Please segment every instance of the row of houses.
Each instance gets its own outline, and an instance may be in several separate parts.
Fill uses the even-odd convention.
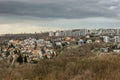
[[[74,30],[69,30],[59,31],[53,32],[49,32],[49,36],[51,37],[52,36],[58,36],[56,37],[61,36],[61,37],[64,36],[75,36],[73,37],[81,36],[85,36],[86,34],[99,35],[105,35],[103,36],[107,35],[111,36],[109,35],[120,35],[120,29],[72,29]]]

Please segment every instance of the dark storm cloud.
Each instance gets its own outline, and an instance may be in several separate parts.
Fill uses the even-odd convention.
[[[80,18],[97,17],[116,17],[118,16],[118,12],[120,11],[116,10],[111,10],[111,9],[115,8],[110,6],[116,6],[116,4],[118,8],[119,5],[117,1],[113,3],[114,2],[109,2],[113,0],[110,0],[108,3],[108,0],[100,0],[102,1],[96,0],[43,0],[45,1],[37,0],[32,1],[34,0],[3,0],[5,1],[0,1],[0,14],[3,14],[8,16],[11,15],[22,16],[26,16],[42,18],[72,18],[70,19],[75,18]]]

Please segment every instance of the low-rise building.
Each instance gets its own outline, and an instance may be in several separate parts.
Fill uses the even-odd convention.
[[[106,44],[107,43],[110,41],[110,37],[108,36],[103,36],[103,40]]]
[[[116,43],[120,42],[120,36],[114,36],[114,38]]]

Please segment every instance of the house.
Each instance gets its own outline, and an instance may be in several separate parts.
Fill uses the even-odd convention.
[[[110,37],[108,36],[103,36],[103,40],[106,44],[107,43],[110,41]]]
[[[60,31],[56,31],[55,34],[55,36],[59,36],[57,37],[62,36],[62,32]]]
[[[118,43],[117,46],[118,49],[120,49],[120,43]]]
[[[109,52],[109,47],[105,48],[100,48],[101,53],[102,52],[106,52],[105,53]]]
[[[43,39],[39,39],[35,42],[40,43],[44,43],[45,40]]]
[[[56,48],[62,48],[63,47],[61,42],[55,42]]]
[[[116,43],[120,42],[120,36],[114,36],[114,38]]]
[[[115,49],[114,48],[113,53],[120,53],[120,49]]]
[[[50,37],[55,36],[54,32],[50,31],[52,32],[49,32],[49,35]]]
[[[65,37],[64,40],[66,41],[70,41],[71,39],[71,37]]]
[[[95,43],[101,43],[103,41],[101,40],[95,40]]]
[[[48,43],[47,45],[46,43],[46,47],[51,47],[52,49],[53,45],[52,43]]]
[[[61,46],[63,44],[61,42],[57,42],[55,43],[57,46]]]
[[[87,43],[91,43],[94,42],[90,39],[89,39],[85,42]]]
[[[79,45],[83,44],[85,42],[83,41],[85,40],[81,39],[76,43]]]
[[[86,35],[86,38],[90,38],[90,35]]]
[[[55,34],[55,36],[62,37],[67,36],[71,36],[72,32],[71,34],[71,31],[56,31]]]

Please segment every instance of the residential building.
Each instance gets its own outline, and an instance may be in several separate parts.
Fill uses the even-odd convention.
[[[110,37],[108,36],[103,36],[103,41],[107,43],[110,41]]]
[[[116,42],[120,42],[120,36],[116,36],[114,37],[115,41]]]

